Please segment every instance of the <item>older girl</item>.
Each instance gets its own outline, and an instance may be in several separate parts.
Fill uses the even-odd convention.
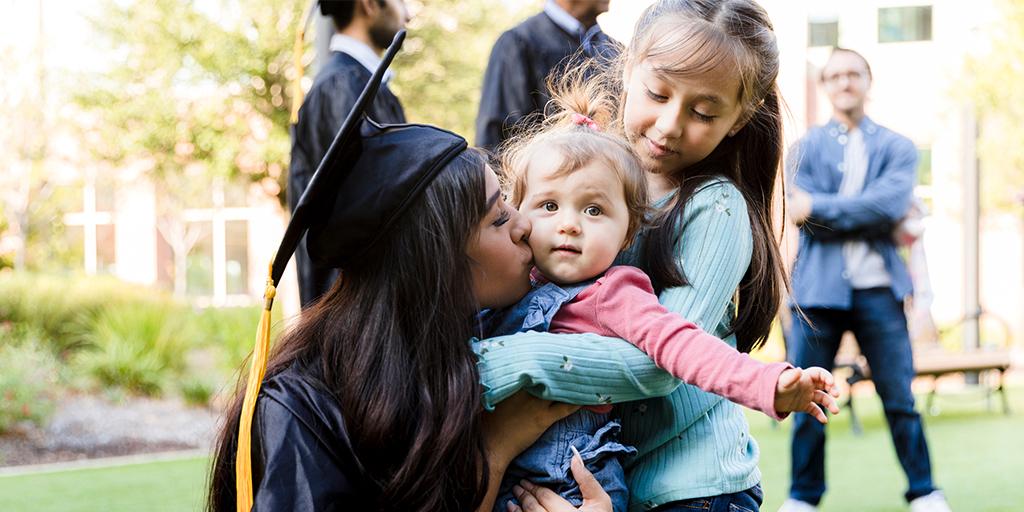
[[[776,38],[765,10],[751,0],[661,0],[647,9],[638,22],[632,41],[622,54],[615,75],[621,86],[619,126],[643,164],[659,222],[622,255],[619,262],[638,265],[651,276],[663,304],[746,353],[764,343],[787,286],[773,225],[772,206],[780,171],[781,141],[780,99],[775,85],[779,64]],[[631,510],[758,509],[762,500],[758,464],[759,451],[739,406],[684,383],[668,396],[620,406],[624,442],[634,444],[640,453],[626,467]],[[629,352],[604,348],[610,362],[593,357],[596,349],[551,340],[544,351],[510,343],[484,354],[483,374],[492,400],[520,387],[510,378],[541,386],[542,397],[580,402],[589,393],[630,397],[660,377],[634,364],[628,372],[609,374]],[[524,494],[528,506],[543,498],[549,509],[565,505],[536,487],[534,499]],[[574,363],[572,373],[559,369],[559,358],[551,351]]]

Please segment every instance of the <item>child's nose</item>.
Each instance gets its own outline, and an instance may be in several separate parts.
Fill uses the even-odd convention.
[[[655,126],[660,134],[667,139],[673,139],[681,136],[684,121],[683,116],[683,109],[673,106],[666,106],[659,114]]]
[[[560,220],[560,233],[574,235],[578,235],[581,230],[578,220],[575,216],[567,215]]]

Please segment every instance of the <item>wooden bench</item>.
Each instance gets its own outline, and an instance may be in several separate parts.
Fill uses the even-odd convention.
[[[961,373],[969,374],[974,373],[981,376],[995,375],[986,385],[986,399],[991,410],[991,397],[996,393],[1000,395],[1003,413],[1008,415],[1010,411],[1004,384],[1004,375],[1012,363],[1009,348],[1009,330],[1006,326],[1004,341],[995,348],[986,348],[969,351],[953,352],[940,347],[937,340],[933,343],[915,346],[913,358],[916,377],[931,377],[931,387],[926,400],[926,410],[935,415],[934,400],[937,390],[937,378],[948,374]],[[850,390],[849,397],[840,405],[850,413],[852,430],[859,435],[862,431],[862,427],[853,408],[853,386],[860,382],[871,380],[871,372],[864,356],[840,353],[835,362],[835,369],[848,369],[851,373],[847,380]],[[1006,322],[997,320],[1004,327]]]

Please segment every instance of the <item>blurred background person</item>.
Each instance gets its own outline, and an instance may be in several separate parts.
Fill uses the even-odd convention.
[[[792,277],[794,308],[789,343],[791,361],[798,366],[820,366],[831,370],[844,331],[852,331],[871,368],[872,378],[883,405],[895,449],[910,486],[905,495],[913,512],[950,511],[944,496],[934,487],[928,446],[911,389],[914,373],[911,345],[902,301],[912,293],[911,277],[895,246],[893,231],[910,210],[918,156],[913,141],[873,122],[865,113],[865,104],[872,80],[870,65],[860,53],[837,47],[823,67],[820,79],[833,107],[833,118],[826,125],[813,128],[798,142],[789,170],[794,184],[789,207],[794,222],[800,226],[800,246]],[[794,414],[790,497],[779,510],[787,512],[814,511],[825,492],[825,427],[806,414]]]
[[[541,112],[550,98],[546,83],[549,73],[583,46],[603,44],[607,39],[597,22],[597,16],[609,10],[609,0],[547,0],[542,11],[502,34],[495,43],[486,69],[476,124],[476,145],[493,151],[511,135],[511,130],[522,120],[535,113]]]
[[[318,73],[300,108],[297,122],[292,131],[292,151],[287,195],[290,209],[293,211],[341,125],[380,62],[380,57],[398,31],[405,27],[409,17],[403,0],[371,0],[337,1],[319,0],[319,11],[333,20],[336,30],[330,41],[330,56]],[[299,286],[302,307],[306,307],[328,290],[338,276],[337,270],[318,267],[311,262],[304,243],[300,243],[296,255]],[[402,104],[387,86],[394,73],[388,70],[379,91],[368,109],[367,116],[380,123],[405,123],[406,119]]]

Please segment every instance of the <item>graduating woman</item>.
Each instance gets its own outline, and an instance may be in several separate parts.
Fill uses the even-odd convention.
[[[476,334],[477,310],[511,305],[528,291],[532,255],[525,241],[530,227],[501,197],[496,176],[483,157],[452,132],[421,125],[380,126],[361,115],[401,39],[401,32],[327,153],[294,214],[270,273],[263,321],[248,385],[228,409],[212,467],[208,510],[230,510],[490,510],[506,465],[554,422],[579,408],[518,394],[489,413],[483,412],[476,358],[467,341]],[[267,358],[269,315],[276,283],[303,233],[311,258],[321,264],[342,269],[342,278],[283,335]],[[601,497],[600,486],[586,488]],[[587,483],[585,470],[576,475]]]

